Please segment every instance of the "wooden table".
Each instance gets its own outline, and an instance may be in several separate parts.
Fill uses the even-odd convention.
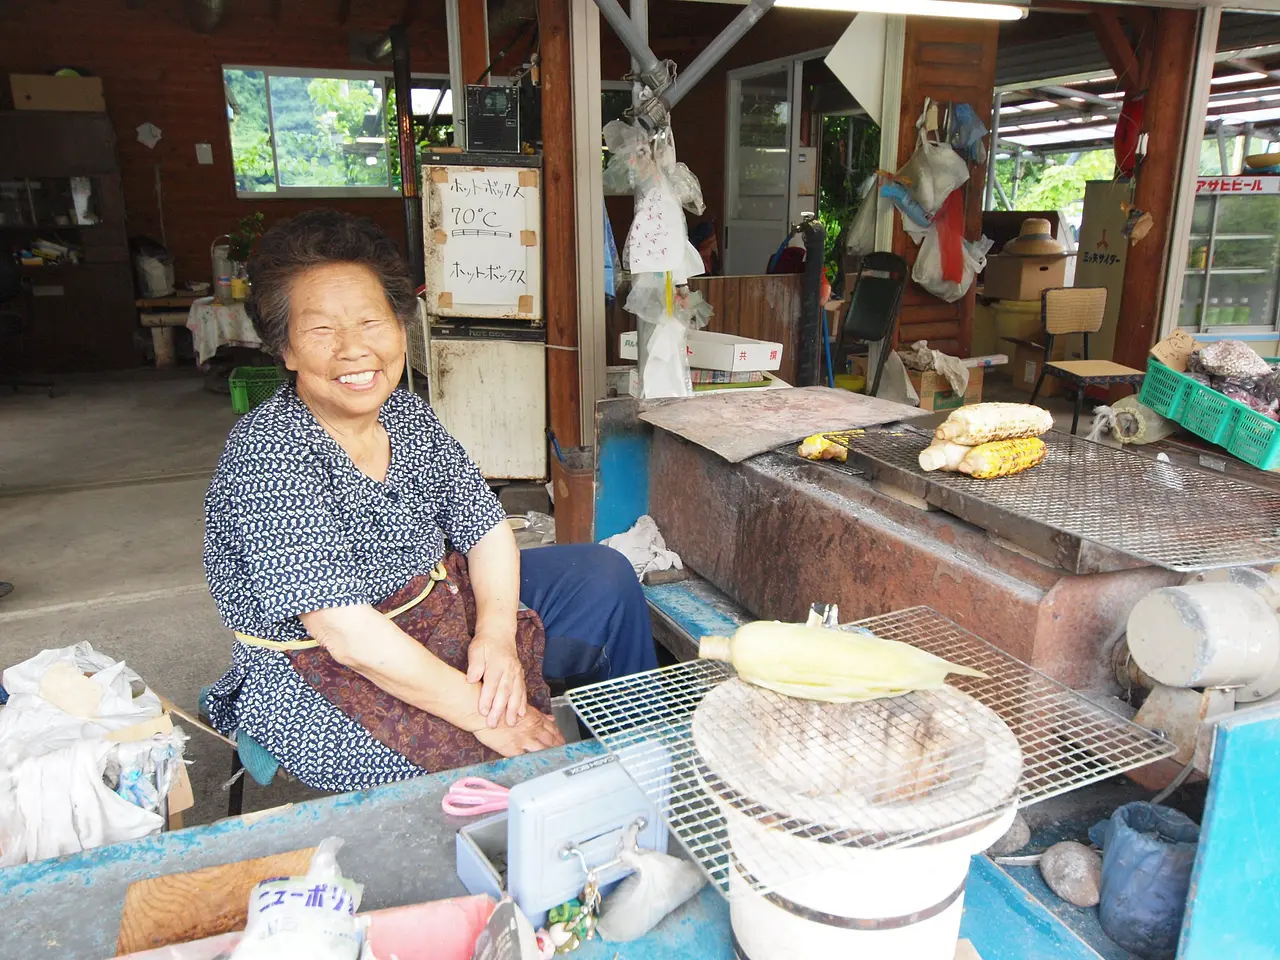
[[[182,293],[177,293],[169,296],[137,299],[135,303],[139,311],[141,325],[151,331],[157,369],[172,368],[176,363],[173,328],[185,326],[191,305],[202,295]]]

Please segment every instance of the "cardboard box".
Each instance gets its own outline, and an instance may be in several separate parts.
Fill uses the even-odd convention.
[[[1178,372],[1185,372],[1187,367],[1190,356],[1199,346],[1195,338],[1184,330],[1178,329],[1150,349],[1150,355],[1171,369]]]
[[[769,371],[780,369],[783,349],[781,344],[734,335],[700,330],[688,334],[688,349],[689,365],[694,368],[731,371]],[[638,360],[638,333],[631,331],[620,335],[620,358],[626,360]]]
[[[14,108],[18,110],[31,110],[105,112],[105,103],[101,78],[93,77],[12,74],[10,77]]]
[[[945,377],[934,371],[921,372],[908,370],[908,375],[920,399],[919,407],[923,410],[938,411],[955,409],[965,405],[981,402],[983,379],[983,366],[970,369],[968,386],[963,396],[956,394]]]
[[[766,373],[766,379],[765,383],[740,384],[736,385],[728,384],[716,386],[709,389],[695,390],[693,395],[698,397],[729,392],[748,393],[760,390],[787,389],[791,385],[772,374]],[[631,366],[628,381],[628,392],[631,397],[640,398],[640,381],[638,368]]]
[[[1044,345],[1031,340],[1016,338],[1006,338],[1014,347],[1014,354],[1010,370],[1012,382],[1015,387],[1028,393],[1033,391],[1045,359],[1044,354],[1045,350]],[[1045,378],[1039,397],[1057,396],[1064,393],[1063,380],[1050,376]],[[1059,344],[1055,344],[1055,353],[1060,353]]]
[[[1065,286],[1067,258],[1062,255],[1035,257],[996,255],[988,258],[984,275],[983,295],[989,298],[1021,301],[1038,300],[1044,289]]]

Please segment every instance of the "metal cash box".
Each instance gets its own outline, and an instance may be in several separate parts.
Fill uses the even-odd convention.
[[[669,834],[657,810],[613,756],[603,756],[526,781],[510,789],[508,811],[461,827],[456,838],[457,876],[470,893],[499,897],[506,888],[535,927],[544,925],[548,909],[580,895],[586,880],[581,860],[576,856],[563,857],[561,853],[573,845],[593,869],[614,861],[626,829],[639,818],[646,823],[637,836],[639,847],[666,852]],[[599,871],[598,880],[602,888],[622,879],[628,871],[618,863]]]

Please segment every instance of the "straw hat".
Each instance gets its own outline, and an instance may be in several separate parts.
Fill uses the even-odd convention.
[[[1065,245],[1053,237],[1049,221],[1041,218],[1027,218],[1022,221],[1018,237],[1006,243],[1002,252],[1009,255],[1024,256],[1046,256],[1063,255],[1066,251]]]

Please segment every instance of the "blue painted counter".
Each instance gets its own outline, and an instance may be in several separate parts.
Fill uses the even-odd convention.
[[[509,785],[599,753],[599,745],[590,741],[515,759],[303,803],[281,809],[0,871],[0,911],[6,924],[0,956],[35,960],[46,957],[61,960],[98,960],[113,955],[125,891],[134,881],[312,846],[331,834],[347,840],[340,859],[346,874],[365,884],[364,908],[377,909],[465,894],[455,874],[454,835],[463,820],[442,814],[439,801],[452,781],[469,772]],[[1098,960],[1094,954],[1003,873],[983,858],[975,858],[969,881],[962,932],[979,950],[983,960]],[[630,960],[731,960],[729,910],[719,892],[707,887],[647,937],[631,944],[592,943],[577,955],[584,960]]]

